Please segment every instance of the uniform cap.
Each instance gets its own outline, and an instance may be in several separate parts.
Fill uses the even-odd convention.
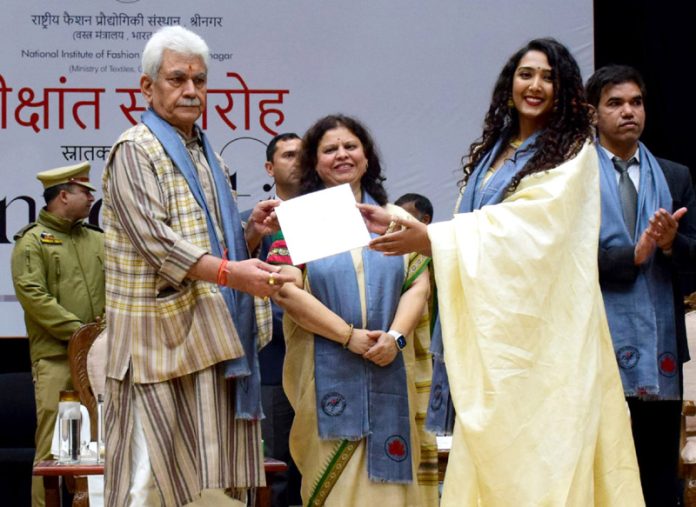
[[[90,162],[82,162],[82,163],[74,165],[57,168],[41,172],[37,174],[37,178],[43,185],[44,189],[63,184],[75,184],[80,185],[92,191],[96,191],[96,188],[90,184],[89,176],[90,166]]]

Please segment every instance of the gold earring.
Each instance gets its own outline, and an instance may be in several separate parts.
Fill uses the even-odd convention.
[[[514,109],[515,105],[514,106],[514,102],[512,98],[509,98],[507,102],[507,105],[509,109]]]

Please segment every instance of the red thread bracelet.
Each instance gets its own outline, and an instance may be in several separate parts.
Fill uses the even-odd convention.
[[[227,277],[229,270],[227,269],[227,265],[229,261],[223,259],[220,263],[217,274],[217,284],[221,286],[227,286]]]

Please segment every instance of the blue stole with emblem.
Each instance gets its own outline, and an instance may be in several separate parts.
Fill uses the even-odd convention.
[[[225,259],[225,244],[228,249],[227,258],[232,261],[240,261],[248,258],[247,246],[238,210],[227,179],[207,138],[202,131],[198,130],[208,164],[211,170],[216,190],[221,221],[220,227],[224,237],[218,238],[216,232],[214,214],[205,199],[192,158],[175,129],[155,113],[151,108],[142,114],[142,123],[147,126],[162,145],[165,151],[185,179],[194,198],[205,214],[212,255]],[[258,364],[256,327],[253,297],[246,293],[225,287],[219,287],[234,323],[245,353],[243,357],[224,362],[225,377],[238,379],[235,383],[235,416],[240,419],[259,419],[263,417],[260,396],[260,377]]]
[[[315,380],[319,435],[321,439],[345,439],[354,441],[367,437],[368,461],[368,476],[373,482],[408,483],[412,481],[412,465],[409,410],[406,371],[402,352],[398,353],[393,362],[385,367],[381,367],[343,348],[341,344],[315,334]],[[351,252],[343,253],[308,263],[307,274],[312,294],[326,306],[356,328],[363,328],[360,292]],[[404,282],[404,257],[388,257],[364,247],[361,253],[363,261],[367,318],[365,329],[388,331],[394,318]],[[377,204],[365,191],[363,202]]]
[[[656,397],[660,399],[680,399],[674,306],[671,273],[666,262],[658,262],[658,251],[646,263],[639,267],[637,278],[632,284],[602,282],[602,291],[609,325],[625,394],[629,396]],[[672,213],[672,198],[666,180],[657,160],[643,144],[639,142],[640,164],[640,178],[635,231],[629,231],[623,219],[615,168],[605,151],[597,144],[600,166],[601,210],[600,248],[633,247],[649,224],[650,217],[661,207]]]
[[[524,167],[536,151],[534,144],[540,132],[536,132],[525,140],[510,158],[484,182],[487,172],[503,147],[500,139],[490,152],[484,155],[472,172],[462,195],[461,193],[456,213],[468,213],[488,205],[495,205],[503,200],[513,179]],[[454,426],[455,411],[451,397],[450,388],[444,357],[444,349],[440,319],[437,315],[433,329],[430,349],[433,354],[433,375],[429,403],[426,418],[426,429],[438,435],[451,434]]]

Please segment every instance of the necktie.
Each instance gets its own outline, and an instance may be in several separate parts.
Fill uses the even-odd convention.
[[[612,160],[615,168],[620,174],[618,185],[620,198],[624,220],[627,226],[630,236],[633,237],[635,233],[637,206],[637,192],[635,187],[628,174],[628,168],[636,161],[633,158],[628,161],[622,160],[615,156]]]

